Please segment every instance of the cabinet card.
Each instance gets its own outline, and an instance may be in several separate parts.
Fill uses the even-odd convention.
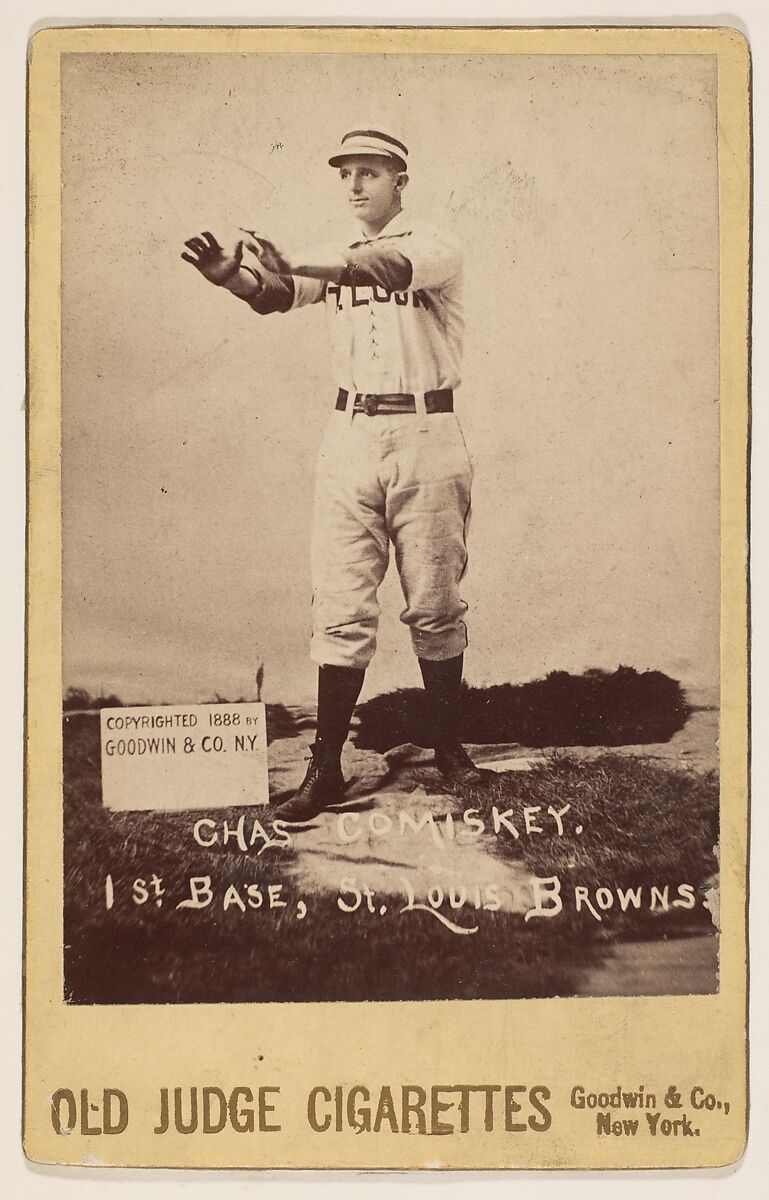
[[[730,28],[147,28],[46,28],[31,39],[29,97],[29,508],[27,720],[25,1149],[35,1162],[149,1167],[427,1169],[714,1167],[738,1159],[746,1137],[747,497],[750,150],[748,45]]]

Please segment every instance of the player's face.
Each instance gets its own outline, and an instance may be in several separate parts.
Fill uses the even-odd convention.
[[[340,179],[349,204],[358,220],[368,229],[378,231],[401,209],[401,193],[405,176],[393,170],[382,160],[375,157],[358,156],[349,158],[339,169]]]

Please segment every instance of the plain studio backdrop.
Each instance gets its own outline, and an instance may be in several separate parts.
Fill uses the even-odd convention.
[[[206,281],[180,257],[184,240],[206,228],[231,243],[242,225],[292,249],[350,232],[340,181],[326,162],[345,130],[362,126],[389,129],[410,147],[409,211],[457,231],[465,246],[466,359],[456,404],[476,470],[470,546],[467,678],[474,684],[523,681],[556,669],[629,666],[663,669],[699,691],[718,680],[719,480],[718,241],[715,62],[706,56],[225,55],[66,55],[62,58],[64,683],[134,701],[188,701],[253,694],[256,666],[265,663],[265,698],[290,702],[312,697],[315,670],[307,654],[310,619],[309,541],[315,456],[334,397],[323,305],[265,319]],[[407,631],[397,620],[402,603],[394,566],[381,591],[383,622],[366,694],[418,683]]]

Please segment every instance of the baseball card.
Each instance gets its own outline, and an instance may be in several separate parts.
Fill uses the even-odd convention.
[[[71,1166],[432,1170],[723,1167],[739,1159],[746,1141],[746,869],[748,830],[747,454],[749,429],[750,49],[741,32],[723,28],[238,28],[98,27],[43,28],[29,42],[29,336],[24,1145],[33,1162]]]

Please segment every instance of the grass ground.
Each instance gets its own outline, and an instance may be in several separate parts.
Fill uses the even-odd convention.
[[[715,776],[665,769],[637,759],[603,756],[586,763],[556,757],[531,772],[501,773],[484,788],[457,798],[457,808],[478,807],[490,821],[493,808],[572,804],[571,820],[583,824],[583,835],[566,839],[545,833],[524,843],[500,840],[499,852],[515,854],[535,874],[560,877],[565,903],[559,919],[524,922],[522,916],[486,911],[474,937],[445,936],[429,915],[341,913],[333,895],[304,896],[308,912],[300,917],[284,850],[254,856],[232,842],[206,850],[192,839],[193,820],[207,815],[234,823],[245,809],[210,813],[112,813],[101,803],[99,725],[97,717],[79,712],[64,717],[65,915],[65,991],[74,1003],[119,1003],[532,997],[575,994],[581,972],[599,963],[617,938],[662,937],[713,928],[699,900],[692,910],[651,911],[648,901],[651,886],[690,884],[698,890],[717,868],[713,848],[717,839],[718,787]],[[623,913],[616,902],[598,921],[586,911],[577,913],[570,899],[577,884],[592,890],[642,887],[643,905]],[[230,884],[245,898],[247,885],[258,885],[266,898],[268,886],[282,883],[286,908],[222,906],[222,898]],[[189,876],[210,876],[215,902],[200,911],[176,908],[177,901],[189,893]],[[149,882],[153,873],[163,880],[162,904],[133,902],[132,887],[137,878]],[[105,876],[110,873],[114,887],[114,907],[105,906]]]

